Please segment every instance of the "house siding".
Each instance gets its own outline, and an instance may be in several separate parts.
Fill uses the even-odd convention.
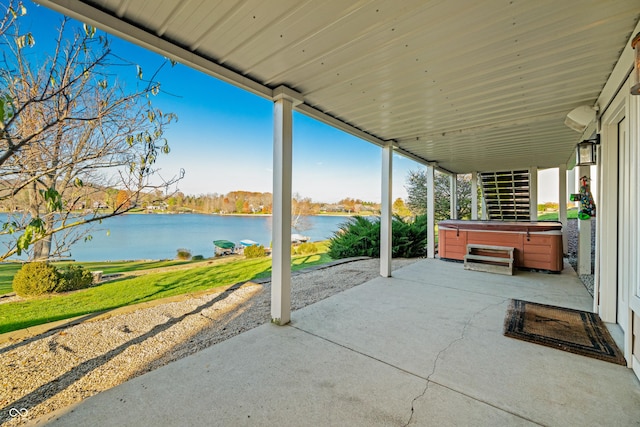
[[[640,379],[640,272],[638,266],[640,262],[640,218],[638,214],[640,209],[640,96],[630,95],[631,79],[628,72],[622,73],[618,70],[630,70],[633,65],[632,56],[626,48],[607,84],[608,88],[615,87],[619,89],[615,92],[604,90],[598,101],[600,108],[604,109],[599,116],[601,141],[599,165],[599,195],[596,267],[596,288],[595,307],[604,321],[618,324],[624,333],[624,353],[629,365]]]

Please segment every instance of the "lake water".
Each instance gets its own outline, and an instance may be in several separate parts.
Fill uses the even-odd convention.
[[[228,240],[239,244],[239,240],[250,239],[268,247],[271,241],[272,216],[228,216],[193,214],[165,215],[158,214],[132,214],[110,218],[95,226],[91,232],[92,240],[78,242],[71,248],[71,258],[78,261],[88,261],[150,259],[174,259],[179,248],[189,249],[193,255],[202,255],[206,258],[213,256],[214,252],[213,240]],[[309,228],[299,233],[310,237],[312,241],[326,240],[331,237],[341,224],[347,221],[346,217],[324,216],[310,216],[305,218]]]

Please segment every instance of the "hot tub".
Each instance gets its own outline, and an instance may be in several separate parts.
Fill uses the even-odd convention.
[[[460,220],[446,220],[438,223],[439,246],[439,255],[441,259],[463,260],[467,250],[467,244],[476,244],[511,247],[515,249],[515,267],[546,270],[559,273],[563,268],[562,224],[558,222],[515,222]]]

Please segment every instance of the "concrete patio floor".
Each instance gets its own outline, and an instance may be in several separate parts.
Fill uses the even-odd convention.
[[[68,426],[154,426],[271,425],[290,426],[315,425],[404,426],[515,426],[538,425],[561,426],[640,426],[640,384],[629,368],[505,337],[502,332],[504,316],[510,297],[590,311],[593,300],[569,267],[559,275],[520,271],[512,277],[464,270],[462,264],[425,259],[395,272],[393,278],[378,278],[295,312],[290,326],[264,325],[137,378],[35,422],[39,425]]]

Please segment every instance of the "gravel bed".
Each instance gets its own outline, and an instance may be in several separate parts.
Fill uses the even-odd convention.
[[[20,425],[120,384],[132,378],[194,353],[243,332],[270,321],[270,284],[268,283],[237,285],[223,292],[214,293],[178,302],[165,303],[100,320],[89,321],[53,331],[20,341],[0,344],[0,380],[2,387],[0,398],[0,426]],[[379,276],[379,259],[365,259],[314,270],[292,276],[292,309],[296,310]],[[393,265],[394,270],[412,263],[419,259],[394,259]]]
[[[567,226],[567,236],[568,252],[567,257],[568,261],[574,270],[577,271],[578,232],[578,219],[569,219]],[[595,246],[596,224],[596,220],[591,220],[591,245],[592,251],[591,256],[592,260],[591,264],[592,268],[591,274],[583,275],[578,275],[580,279],[593,297],[594,293],[594,274],[593,276],[595,265]]]

